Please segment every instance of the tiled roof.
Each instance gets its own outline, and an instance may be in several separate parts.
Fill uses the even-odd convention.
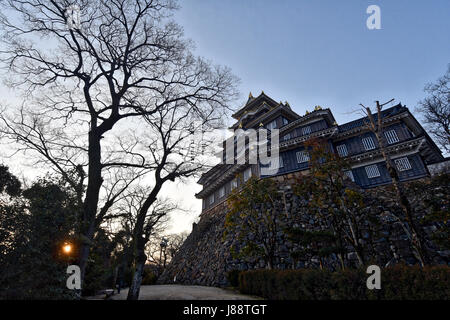
[[[368,120],[368,117],[364,117],[344,124],[339,126],[338,127],[339,132],[343,132],[351,130],[355,128],[363,126]],[[392,116],[407,110],[408,109],[400,104],[397,105],[382,111],[381,113],[383,118]],[[378,115],[375,113],[373,113],[373,117],[375,121],[377,121]]]

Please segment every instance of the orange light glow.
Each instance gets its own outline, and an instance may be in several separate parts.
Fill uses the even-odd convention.
[[[63,247],[63,251],[67,254],[69,254],[72,250],[72,246],[69,244],[65,244]]]

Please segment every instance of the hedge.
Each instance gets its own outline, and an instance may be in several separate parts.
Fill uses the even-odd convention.
[[[396,265],[381,270],[381,289],[368,290],[366,286],[367,279],[370,275],[366,273],[364,269],[351,269],[335,272],[313,269],[289,270],[256,270],[241,272],[239,276],[239,289],[241,293],[255,295],[274,300],[450,300],[450,266],[429,266],[422,268],[415,266]]]
[[[232,287],[239,287],[239,275],[241,271],[242,270],[234,269],[227,272],[226,276],[228,281]]]
[[[141,285],[152,285],[156,284],[157,278],[157,277],[150,269],[146,268],[144,268],[144,270]]]

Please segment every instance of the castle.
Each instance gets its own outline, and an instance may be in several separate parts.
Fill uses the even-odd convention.
[[[287,103],[277,103],[262,92],[257,98],[250,95],[244,107],[232,116],[238,121],[232,125],[232,129],[242,128],[245,132],[263,127],[270,129],[278,128],[280,141],[278,148],[279,152],[278,171],[272,176],[281,181],[280,187],[284,195],[282,202],[275,206],[283,209],[289,217],[296,216],[303,230],[323,230],[314,213],[310,212],[304,198],[294,194],[291,188],[296,176],[307,172],[309,155],[303,144],[311,138],[320,137],[328,142],[331,148],[337,155],[347,158],[352,169],[345,173],[357,184],[363,188],[364,202],[367,206],[365,214],[378,217],[382,223],[373,223],[367,219],[362,222],[363,236],[369,254],[374,258],[377,265],[388,265],[400,260],[412,265],[417,263],[409,241],[402,226],[392,221],[391,215],[399,209],[393,200],[389,184],[391,179],[374,134],[367,129],[365,117],[341,125],[337,124],[330,110],[318,107],[302,116],[294,112]],[[203,208],[199,222],[193,224],[193,230],[163,273],[158,279],[158,283],[174,283],[220,286],[228,285],[227,272],[234,270],[248,270],[266,267],[262,257],[245,259],[233,256],[231,248],[243,246],[236,230],[223,235],[228,206],[226,200],[232,189],[239,188],[252,176],[265,177],[262,164],[236,163],[232,164],[225,161],[204,173],[198,182],[204,187],[196,196],[202,200]],[[441,152],[407,108],[399,104],[382,111],[384,126],[385,151],[391,155],[401,181],[418,179],[429,176],[432,167],[444,162]],[[431,221],[422,220],[430,212],[429,199],[436,197],[445,197],[445,185],[431,179],[422,179],[419,193],[412,185],[407,190],[417,221],[426,221],[421,227],[434,255],[434,264],[448,261],[448,254],[431,243],[432,235],[437,226]],[[283,233],[277,235],[278,247],[275,254],[274,269],[296,268],[318,268],[317,256],[306,255],[296,262],[292,258],[291,253],[299,249],[299,245],[286,239]],[[345,259],[349,265],[355,265],[355,249],[347,245]],[[336,268],[336,256],[331,255],[327,264],[329,268]]]
[[[309,139],[319,137],[329,142],[332,150],[349,161],[352,169],[345,172],[351,180],[363,188],[370,188],[390,183],[391,179],[374,134],[366,126],[367,116],[341,125],[337,124],[330,109],[323,109],[319,106],[302,116],[293,111],[287,102],[276,102],[262,91],[259,96],[253,97],[251,92],[245,106],[231,116],[238,121],[232,125],[230,129],[256,129],[263,127],[269,129],[279,129],[280,142],[279,147],[279,168],[275,176],[284,175],[308,169],[309,153],[302,144]],[[398,104],[387,109],[383,110],[381,114],[384,127],[384,136],[386,149],[394,163],[401,181],[421,178],[430,175],[426,166],[443,160],[442,153],[412,114],[407,107]],[[224,201],[234,188],[238,188],[252,176],[261,177],[266,177],[261,170],[262,164],[232,164],[220,163],[201,176],[198,182],[204,188],[195,196],[202,200],[202,212],[206,212]],[[373,118],[378,119],[376,113]]]

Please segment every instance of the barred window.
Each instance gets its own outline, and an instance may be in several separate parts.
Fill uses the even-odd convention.
[[[277,170],[283,167],[284,166],[283,161],[283,159],[281,155],[279,155],[278,159],[275,158],[270,160],[270,165],[260,165],[263,167],[268,167],[272,170]]]
[[[225,188],[223,187],[222,186],[219,190],[219,198],[222,198],[225,194]]]
[[[374,165],[366,166],[365,168],[368,178],[373,178],[381,176],[377,165],[375,163]]]
[[[214,193],[210,195],[209,198],[209,203],[210,205],[214,203],[215,200]]]
[[[297,158],[297,162],[299,163],[303,163],[309,161],[310,159],[309,153],[306,151],[300,151],[296,153]]]
[[[352,171],[350,170],[346,170],[348,171],[344,171],[344,174],[351,179],[351,181],[355,182],[354,176]]]
[[[282,117],[283,125],[287,125],[289,123],[288,119],[287,119],[283,117],[283,119]]]
[[[232,180],[231,184],[231,188],[232,190],[236,188],[238,186],[237,179],[236,178]]]
[[[389,130],[384,133],[387,140],[388,144],[392,144],[400,141],[395,130]]]
[[[251,169],[251,167],[247,168],[244,172],[244,181],[246,181],[250,178],[252,174]]]
[[[341,144],[343,145],[338,145],[336,148],[338,153],[340,157],[344,157],[348,155],[348,153],[347,148],[345,144]]]
[[[365,137],[367,138],[362,138],[362,142],[365,149],[366,150],[370,150],[375,149],[375,145],[373,140],[372,137]]]
[[[412,167],[410,163],[408,158],[406,157],[405,157],[398,159],[394,160],[396,166],[399,171],[404,171],[412,169]]]
[[[291,137],[290,133],[289,133],[285,135],[284,134],[283,141],[286,141],[290,139]]]
[[[303,127],[302,130],[302,135],[307,135],[311,133],[311,127],[309,126],[305,126],[307,127]]]

